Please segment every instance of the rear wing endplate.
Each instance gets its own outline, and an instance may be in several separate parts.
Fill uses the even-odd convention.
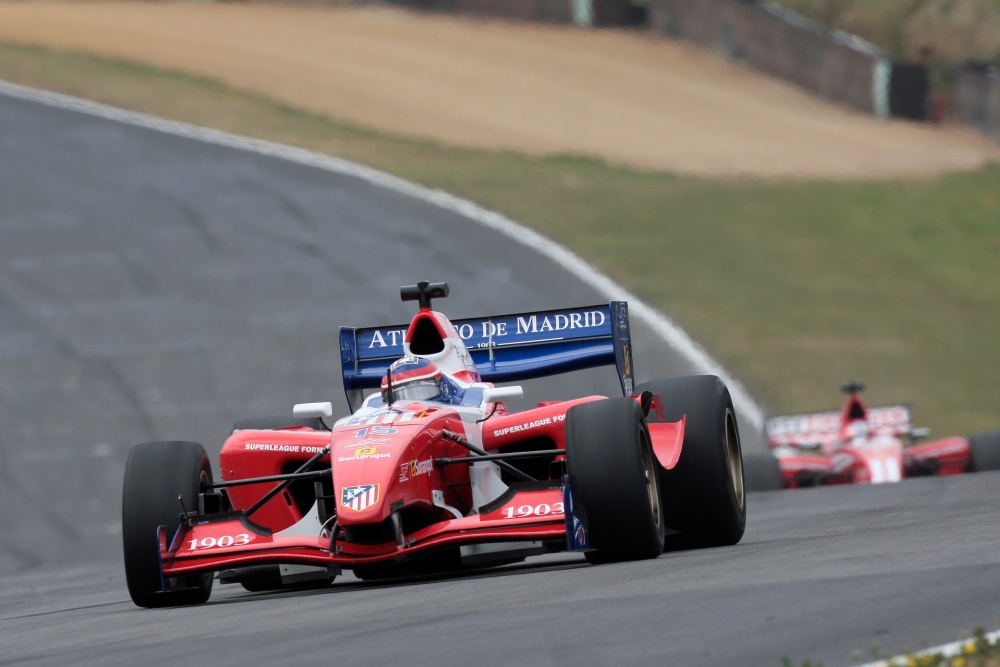
[[[627,302],[612,301],[606,305],[601,305],[458,320],[452,322],[468,349],[483,381],[495,383],[513,382],[611,364],[616,366],[624,395],[630,395],[635,385]],[[368,328],[340,327],[341,358],[344,386],[352,412],[360,406],[364,389],[378,388],[388,366],[403,355],[403,345],[408,324]]]

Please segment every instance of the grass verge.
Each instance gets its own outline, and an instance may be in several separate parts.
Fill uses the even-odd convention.
[[[1000,165],[928,180],[869,183],[779,182],[704,179],[624,168],[583,156],[529,157],[514,153],[463,149],[370,131],[208,79],[94,56],[0,42],[0,78],[224,130],[300,146],[366,164],[431,187],[441,188],[526,223],[573,249],[609,275],[672,316],[747,384],[774,414],[838,407],[837,386],[851,377],[867,381],[869,403],[912,400],[918,422],[943,436],[1000,428],[1000,388],[994,367],[1000,356]]]

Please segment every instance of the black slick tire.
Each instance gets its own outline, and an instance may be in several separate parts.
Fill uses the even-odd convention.
[[[584,515],[593,551],[586,552],[587,560],[593,563],[616,562],[657,557],[663,550],[665,528],[661,512],[655,461],[641,408],[635,400],[628,398],[612,398],[573,406],[566,415],[566,440],[567,462],[574,507]]]
[[[692,540],[694,546],[723,546],[737,544],[744,534],[746,518],[746,500],[738,425],[730,394],[724,382],[716,376],[707,375],[666,379],[642,384],[635,392],[648,391],[659,394],[664,408],[664,421],[676,422],[686,415],[684,440],[680,457],[676,466],[668,471],[660,467],[659,481],[666,526],[683,533]],[[646,418],[651,423],[659,420],[653,410]]]
[[[1000,431],[989,431],[976,434],[969,437],[970,455],[968,466],[969,472],[979,472],[1000,470]]]
[[[209,599],[213,582],[212,573],[182,577],[162,579],[157,532],[158,526],[166,526],[167,541],[172,539],[180,523],[181,506],[178,497],[182,498],[187,511],[198,511],[201,486],[212,481],[211,467],[203,446],[197,443],[181,441],[139,443],[131,449],[126,466],[123,489],[122,512],[123,543],[126,583],[133,602],[140,607],[159,607],[201,604]]]
[[[744,478],[744,484],[746,491],[769,491],[780,490],[784,488],[780,465],[777,458],[772,453],[758,453],[752,454],[744,452],[742,457]]]

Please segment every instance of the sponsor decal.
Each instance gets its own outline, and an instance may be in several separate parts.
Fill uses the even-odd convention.
[[[573,520],[573,524],[575,527],[575,531],[574,538],[576,543],[580,545],[587,545],[587,535],[583,525],[574,515]]]
[[[367,484],[358,486],[344,487],[342,491],[341,504],[345,507],[355,511],[362,511],[378,502],[380,484]]]
[[[549,425],[556,422],[565,420],[565,415],[561,414],[532,421],[495,430],[493,432],[493,437],[500,437],[511,433],[515,433],[540,427]]]
[[[375,447],[363,447],[355,449],[353,456],[341,456],[337,458],[338,462],[361,460],[379,459],[390,458],[391,454],[386,452],[378,453],[377,448]]]
[[[830,431],[836,431],[841,425],[841,412],[832,412],[775,417],[768,419],[766,423],[766,429],[769,436],[779,436]],[[886,407],[869,408],[868,413],[868,422],[875,429],[891,427],[907,426],[910,422],[909,410],[904,406],[890,406]]]
[[[627,337],[629,327],[628,326],[628,309],[627,302],[621,302],[617,308],[617,324],[621,337]]]
[[[429,474],[434,470],[433,458],[429,458],[421,461],[415,459],[401,464],[400,468],[399,481],[404,482],[415,478],[420,475]]]
[[[342,447],[345,449],[374,447],[380,445],[384,445],[390,442],[390,438],[366,438],[347,443]]]
[[[378,424],[400,423],[422,418],[428,414],[428,410],[416,412],[386,408],[373,413],[354,416],[344,424],[348,426],[372,426]],[[395,433],[394,429],[383,427],[378,427],[371,429],[372,435],[385,435]],[[369,429],[359,429],[357,437],[363,437]]]
[[[900,406],[893,406],[882,408],[871,408],[869,411],[869,420],[873,427],[881,427],[909,425],[910,417],[909,411],[906,407]]]
[[[468,323],[460,324],[456,329],[460,337],[464,340],[469,340],[478,334],[481,338],[491,339],[497,337],[502,337],[506,336],[510,333],[508,327],[509,323],[501,321],[495,323],[491,321],[478,323],[478,326]]]
[[[586,311],[581,313],[546,315],[533,315],[526,317],[517,317],[517,334],[570,330],[584,328],[591,328],[603,326],[606,321],[606,314],[601,311]]]
[[[313,454],[318,453],[323,450],[323,447],[286,444],[248,443],[243,446],[246,451],[286,452],[295,453],[306,453]]]
[[[368,346],[368,350],[376,347],[383,348],[400,346],[405,339],[406,329],[394,329],[380,330],[376,329],[373,333],[372,341]]]
[[[583,551],[590,548],[587,529],[583,521],[578,517],[574,511],[573,500],[570,486],[567,479],[567,482],[563,488],[563,497],[564,513],[566,529],[567,549],[571,551]]]
[[[265,444],[259,443],[246,443],[244,449],[250,451],[263,451],[286,452],[298,452],[300,445],[294,445]]]
[[[608,321],[608,314],[601,310],[585,310],[554,313],[541,313],[482,321],[460,322],[454,325],[454,330],[463,341],[471,343],[471,347],[482,348],[503,344],[502,338],[522,336],[544,333],[555,333],[604,327]],[[374,329],[371,340],[364,346],[368,349],[377,349],[401,347],[405,339],[406,329]]]

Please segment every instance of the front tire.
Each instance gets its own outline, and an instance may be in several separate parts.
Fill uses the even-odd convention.
[[[167,539],[171,540],[179,528],[181,511],[180,497],[188,511],[197,511],[202,485],[212,483],[211,467],[203,446],[192,441],[144,442],[133,447],[127,460],[123,487],[122,524],[126,583],[133,602],[140,607],[157,607],[201,604],[209,599],[213,582],[212,573],[172,578],[162,578],[157,530],[160,525],[166,526]]]
[[[659,479],[666,525],[685,534],[699,546],[726,546],[738,543],[745,532],[746,508],[742,456],[736,415],[728,389],[723,381],[715,376],[706,375],[666,379],[641,385],[635,392],[649,391],[660,395],[664,410],[664,421],[676,422],[686,415],[687,419],[681,455],[676,466],[668,470],[659,467]],[[660,421],[652,410],[647,418],[649,422]]]
[[[613,398],[585,403],[571,407],[566,416],[566,441],[567,463],[574,506],[583,510],[593,550],[585,553],[588,562],[597,563],[655,558],[663,551],[665,527],[661,510],[656,464],[641,408],[635,400],[628,398]]]
[[[970,472],[978,472],[1000,470],[1000,431],[990,431],[976,434],[969,437],[970,453],[968,468]]]

